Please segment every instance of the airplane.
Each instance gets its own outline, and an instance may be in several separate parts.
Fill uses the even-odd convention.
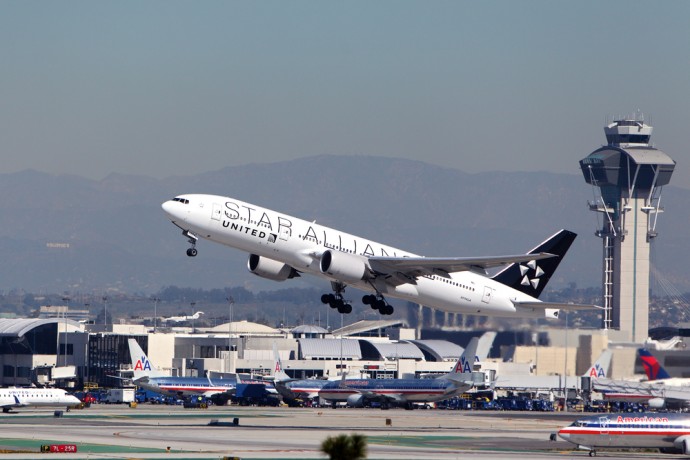
[[[579,449],[589,450],[589,456],[596,456],[596,448],[657,448],[666,453],[681,453],[685,455],[690,455],[690,415],[678,413],[618,413],[586,417],[576,420],[570,425],[559,430],[557,435],[566,441],[577,445]],[[552,434],[550,439],[555,440],[556,436]]]
[[[634,381],[601,379],[594,382],[594,389],[602,393],[606,400],[613,401],[646,403],[652,409],[676,408],[683,410],[690,406],[690,378],[672,378],[653,355],[647,349],[639,348],[638,354],[647,375],[648,381]]]
[[[540,389],[563,389],[564,383],[561,376],[542,376],[526,375],[524,376],[498,375],[492,383],[493,389],[512,389],[517,390]],[[579,386],[580,381],[580,377],[589,377],[593,379],[600,379],[609,376],[612,352],[606,348],[599,356],[592,366],[579,377],[566,377],[565,384],[568,388],[574,388]]]
[[[350,313],[353,307],[343,295],[347,285],[369,293],[362,297],[362,302],[383,315],[391,315],[394,310],[383,295],[401,299],[447,312],[490,316],[558,318],[559,309],[576,310],[602,308],[592,305],[582,305],[540,301],[538,298],[577,235],[567,230],[559,231],[527,254],[517,255],[480,257],[423,257],[392,247],[228,197],[200,194],[184,194],[164,202],[162,208],[174,225],[180,228],[190,244],[186,254],[192,258],[198,254],[196,243],[201,238],[249,252],[247,267],[252,274],[275,281],[285,281],[306,273],[330,280],[333,293],[321,295],[321,301],[343,314]],[[486,269],[507,265],[504,269],[492,277],[487,276]]]
[[[76,397],[69,394],[63,389],[47,388],[0,388],[0,406],[5,414],[9,412],[14,408],[25,407],[54,407],[65,406],[68,411],[72,407],[82,402]]]
[[[201,311],[199,311],[189,316],[175,316],[167,318],[162,318],[162,321],[167,322],[182,322],[194,320],[201,318],[199,317],[205,313]]]
[[[233,379],[212,379],[208,377],[173,377],[165,374],[156,368],[141,348],[136,339],[128,339],[128,343],[133,370],[132,382],[139,387],[161,394],[169,396],[185,397],[202,395],[211,398],[216,405],[224,405],[235,392],[237,381]]]
[[[283,370],[282,363],[276,346],[274,342],[274,368],[273,381],[275,388],[280,395],[285,399],[292,401],[299,399],[314,399],[319,397],[319,391],[330,381],[327,379],[293,379]]]
[[[474,383],[479,381],[479,376],[483,384],[484,373],[473,372],[473,363],[479,359],[476,355],[478,340],[475,336],[470,342],[459,359],[450,372],[435,379],[357,379],[347,380],[344,373],[341,380],[327,382],[318,392],[319,397],[331,403],[334,409],[339,402],[346,402],[349,407],[362,407],[368,403],[379,402],[382,409],[387,409],[390,405],[401,406],[409,410],[414,408],[415,403],[424,403],[445,400],[462,394],[473,387]]]

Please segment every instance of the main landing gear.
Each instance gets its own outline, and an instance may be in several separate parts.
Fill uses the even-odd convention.
[[[188,230],[183,230],[182,234],[186,237],[187,237],[188,241],[191,245],[191,246],[186,252],[187,256],[192,257],[193,257],[197,256],[198,252],[196,248],[195,247],[197,240],[198,242],[198,238],[195,234]]]
[[[377,310],[383,315],[391,315],[394,311],[394,307],[387,303],[384,297],[380,294],[375,295],[369,294],[371,295],[364,295],[362,298],[362,302],[366,305],[370,305],[372,309]]]
[[[327,304],[332,308],[337,309],[338,312],[344,314],[352,313],[352,305],[348,303],[343,296],[346,285],[340,282],[333,282],[332,280],[331,285],[334,293],[325,294],[321,296],[322,303]],[[385,299],[382,295],[377,293],[376,295],[364,295],[362,298],[362,302],[366,305],[370,305],[372,309],[377,310],[383,315],[391,315],[394,311],[394,307],[387,303]]]
[[[332,280],[331,285],[334,293],[325,294],[321,296],[322,303],[327,304],[332,308],[337,309],[338,312],[342,314],[348,314],[352,312],[352,305],[348,303],[344,300],[343,295],[345,288],[345,284],[338,282],[333,282]]]

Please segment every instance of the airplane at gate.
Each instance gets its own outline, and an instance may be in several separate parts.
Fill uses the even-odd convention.
[[[414,403],[425,403],[445,400],[462,394],[471,388],[476,383],[484,383],[484,374],[480,372],[473,372],[473,365],[478,359],[476,353],[479,338],[475,337],[471,340],[459,359],[450,372],[435,379],[358,379],[346,380],[345,373],[340,381],[329,381],[318,392],[319,397],[332,403],[333,407],[337,407],[337,402],[346,402],[349,407],[361,407],[370,402],[381,402],[381,408],[385,408],[391,405],[398,405],[410,409],[414,409]]]
[[[82,402],[76,397],[67,393],[65,390],[52,388],[0,388],[0,406],[4,413],[10,412],[10,409],[24,407],[56,407],[63,406],[69,409],[70,406],[78,405]]]
[[[191,245],[186,254],[191,257],[197,256],[196,242],[201,238],[249,252],[248,270],[255,275],[277,281],[285,281],[305,273],[328,279],[334,292],[321,296],[322,302],[342,313],[350,313],[353,307],[343,296],[347,285],[370,293],[362,296],[362,302],[384,315],[392,315],[393,309],[384,296],[405,300],[447,312],[490,316],[558,318],[559,309],[574,310],[600,308],[592,305],[581,305],[539,301],[539,296],[577,235],[567,230],[559,231],[527,254],[483,257],[423,257],[392,247],[228,197],[198,194],[178,195],[161,206],[173,224],[180,228]],[[486,276],[485,269],[509,265],[493,277]]]
[[[690,415],[678,413],[652,413],[619,413],[586,417],[577,420],[570,425],[559,430],[557,434],[564,440],[577,445],[579,449],[589,450],[589,456],[596,456],[596,448],[657,448],[665,452],[675,451],[686,455],[690,455]],[[550,439],[554,440],[556,435],[552,434]]]
[[[174,377],[166,375],[158,370],[143,351],[135,339],[127,339],[133,368],[133,383],[141,388],[165,395],[182,397],[200,395],[213,398],[218,402],[226,402],[235,391],[237,383],[235,379],[213,379],[206,377]]]

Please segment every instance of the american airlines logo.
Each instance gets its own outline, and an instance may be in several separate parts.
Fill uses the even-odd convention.
[[[472,373],[472,366],[470,362],[464,357],[461,357],[461,358],[456,364],[453,370],[453,373]],[[479,362],[479,360],[477,356],[475,356],[475,362]]]
[[[144,354],[140,359],[139,358],[135,364],[134,369],[136,371],[150,371],[152,370],[150,362],[146,357]]]
[[[526,286],[531,286],[536,290],[540,281],[540,277],[546,273],[537,265],[536,260],[533,260],[524,265],[522,264],[519,265],[520,272],[523,278],[522,277],[521,285]]]
[[[605,371],[601,365],[597,364],[596,364],[590,369],[589,376],[590,377],[606,377],[606,375]]]

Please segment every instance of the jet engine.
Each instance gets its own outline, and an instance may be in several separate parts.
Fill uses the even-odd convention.
[[[275,281],[282,281],[296,277],[299,277],[299,273],[292,267],[281,262],[254,254],[250,254],[247,265],[248,270],[252,273],[260,277],[269,279]]]
[[[356,282],[364,279],[369,269],[366,259],[355,255],[331,250],[326,250],[322,255],[320,261],[320,268],[321,272],[339,280],[347,282]]]
[[[347,406],[350,407],[359,408],[364,407],[364,396],[360,394],[353,394],[348,396],[347,401]]]
[[[652,398],[648,400],[648,407],[651,409],[664,409],[666,405],[666,402],[664,398],[660,398],[658,397],[656,398]]]

